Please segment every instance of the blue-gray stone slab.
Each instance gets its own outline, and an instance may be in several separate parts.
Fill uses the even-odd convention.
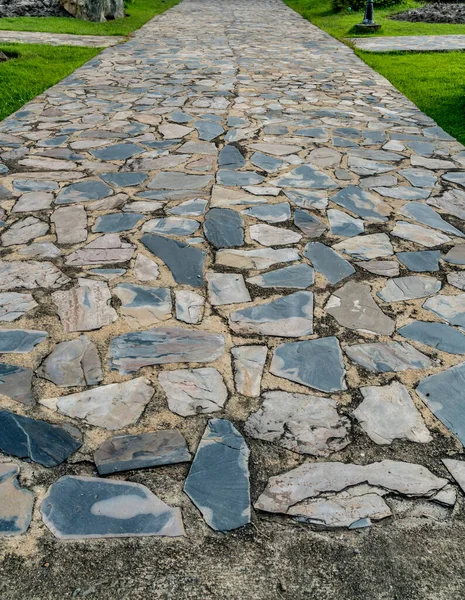
[[[387,216],[392,209],[386,203],[378,199],[372,194],[364,190],[357,186],[348,186],[333,196],[331,197],[331,201],[345,208],[355,214],[365,219],[384,222],[387,221]]]
[[[188,200],[178,205],[167,210],[168,214],[187,216],[199,216],[203,215],[206,209],[208,203],[207,200],[200,198],[196,198],[191,200]]]
[[[90,151],[94,157],[104,161],[121,160],[125,160],[144,151],[143,148],[132,143],[121,143]]]
[[[62,463],[83,444],[62,427],[16,414],[3,409],[0,413],[0,452],[21,458],[27,458],[46,467],[53,467]]]
[[[403,206],[401,210],[401,214],[412,219],[413,220],[425,225],[429,226],[435,229],[461,237],[465,237],[463,233],[443,219],[432,207],[426,204],[418,202],[409,202]]]
[[[276,180],[276,185],[283,187],[303,188],[320,189],[333,189],[337,187],[336,183],[325,173],[309,165],[301,165]]]
[[[165,218],[153,219],[144,224],[142,231],[147,232],[161,234],[167,236],[185,236],[193,234],[200,226],[197,221],[190,219],[185,219],[177,217],[169,217]]]
[[[264,177],[253,171],[241,171],[224,169],[220,169],[217,173],[216,180],[217,178],[217,183],[227,186],[242,186],[257,185],[263,182]]]
[[[234,170],[239,169],[245,166],[245,160],[239,150],[235,146],[231,145],[225,145],[218,155],[218,163],[220,167],[230,170]]]
[[[230,421],[222,419],[212,419],[208,423],[199,445],[184,487],[186,493],[201,512],[204,519],[209,526],[216,531],[228,531],[248,524],[251,518],[249,472],[248,466],[249,450],[243,438]]]
[[[213,208],[206,213],[204,224],[204,231],[206,239],[216,248],[227,248],[244,245],[244,240],[243,221],[241,215],[237,212],[231,209],[221,208]]]
[[[106,233],[114,233],[131,230],[136,226],[139,221],[143,219],[145,215],[141,213],[111,213],[97,218],[92,230],[93,232]]]
[[[454,367],[422,379],[416,389],[419,396],[433,413],[451,432],[455,434],[463,445],[465,445],[465,421],[464,400],[465,378],[465,361]]]
[[[413,168],[410,168],[399,171],[399,175],[401,175],[407,179],[411,185],[418,187],[423,187],[432,188],[435,184],[437,182],[437,178],[432,172],[425,169]]]
[[[210,120],[198,120],[194,122],[194,126],[198,132],[198,136],[200,140],[210,141],[221,135],[224,131],[223,127],[218,123],[214,121]]]
[[[136,172],[119,172],[115,173],[111,172],[107,173],[100,174],[101,179],[102,179],[107,183],[116,187],[129,187],[136,186],[140,185],[147,179],[148,175],[144,173]]]
[[[277,288],[300,289],[306,289],[314,283],[314,269],[305,263],[294,265],[267,272],[247,279],[247,283],[259,286],[265,288]]]
[[[409,270],[415,272],[435,272],[439,270],[440,251],[413,251],[411,252],[400,252],[396,254],[397,259]]]
[[[0,330],[0,354],[9,353],[26,353],[31,351],[36,346],[44,341],[48,336],[47,332],[44,331],[34,330],[8,329],[8,330]]]
[[[327,229],[327,225],[307,211],[301,209],[297,209],[294,213],[294,224],[304,233],[306,237],[313,238],[321,236],[325,231]]]
[[[204,284],[203,269],[206,255],[205,251],[185,243],[155,234],[148,233],[141,238],[141,241],[153,254],[161,259],[171,271],[174,278],[177,283],[190,285],[194,287],[200,287]]]
[[[447,352],[451,354],[465,354],[465,335],[456,329],[444,323],[415,321],[398,329],[398,333],[404,337],[424,344],[433,348]]]
[[[329,392],[341,391],[346,389],[344,364],[341,350],[338,339],[333,337],[286,343],[278,346],[274,352],[270,368],[272,374],[320,391]]]
[[[344,349],[349,358],[366,369],[372,372],[399,372],[411,369],[426,369],[432,366],[430,359],[406,342],[376,342],[374,343],[366,343],[349,346]]]
[[[327,193],[322,191],[291,190],[284,190],[284,194],[296,205],[302,208],[313,209],[322,209],[326,208],[328,201]]]
[[[327,212],[331,233],[338,236],[345,237],[352,237],[364,232],[364,224],[361,219],[357,219],[343,212],[336,209],[329,209]]]
[[[316,271],[320,273],[327,279],[330,284],[335,284],[353,274],[355,270],[349,262],[343,258],[331,248],[319,242],[311,242],[305,247],[304,256],[310,260]]]
[[[78,202],[89,202],[103,198],[113,194],[113,189],[101,181],[97,180],[92,180],[72,184],[62,189],[59,193],[55,201],[55,205],[68,204]]]
[[[281,202],[283,203],[271,204],[262,204],[243,210],[242,213],[260,220],[271,223],[282,222],[289,220],[291,216],[290,206],[288,202]]]
[[[19,179],[13,180],[13,187],[15,191],[21,192],[44,191],[44,192],[57,190],[59,188],[59,184],[57,182],[50,180]]]
[[[203,331],[176,327],[160,327],[155,329],[131,332],[113,338],[110,345],[110,365],[113,370],[118,370],[123,374],[134,373],[143,367],[157,364],[180,363],[208,363],[214,361],[222,355],[224,350],[224,337],[220,334],[214,334]]]
[[[283,164],[283,162],[277,158],[266,155],[259,152],[255,152],[250,159],[253,165],[267,172],[272,173],[278,171]]]
[[[169,507],[143,485],[130,482],[86,477],[64,476],[51,486],[41,504],[42,519],[55,536],[61,539],[83,539],[117,537],[148,536],[155,535],[175,537],[184,535],[184,531],[180,509]]]
[[[122,435],[111,438],[102,443],[94,454],[94,460],[100,476],[118,472],[178,463],[183,462],[190,462],[191,458],[184,438],[178,431],[174,430],[163,430],[135,435]]]
[[[9,397],[14,400],[23,404],[30,405],[34,403],[32,391],[32,379],[33,373],[32,369],[0,362],[0,394]]]

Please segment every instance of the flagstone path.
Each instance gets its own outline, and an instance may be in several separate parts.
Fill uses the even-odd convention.
[[[55,46],[65,45],[70,46],[77,46],[101,48],[113,46],[125,40],[123,36],[99,36],[85,35],[63,34],[44,32],[12,31],[0,30],[0,43],[15,43],[38,44],[43,44]]]
[[[0,124],[0,194],[2,213],[0,272],[0,408],[0,533],[6,537],[24,533],[33,518],[30,535],[75,539],[155,535],[186,536],[203,521],[214,531],[229,531],[277,514],[324,528],[363,528],[388,517],[449,520],[463,482],[463,462],[448,459],[461,452],[465,436],[463,404],[465,329],[465,149],[342,44],[300,18],[278,0],[185,1],[141,29],[129,42],[107,50]]]
[[[432,51],[460,51],[465,49],[465,35],[446,35],[418,36],[375,37],[357,38],[351,38],[350,42],[360,49],[372,52],[380,52],[403,51],[417,52]]]

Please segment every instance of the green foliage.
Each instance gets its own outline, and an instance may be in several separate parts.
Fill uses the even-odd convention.
[[[331,0],[331,6],[334,12],[349,11],[357,11],[364,10],[366,2],[366,0]],[[376,8],[385,8],[401,4],[403,0],[377,0],[374,4]]]

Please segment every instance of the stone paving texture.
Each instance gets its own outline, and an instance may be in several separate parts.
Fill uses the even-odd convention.
[[[465,35],[458,35],[446,34],[444,35],[406,36],[386,37],[352,38],[349,40],[358,48],[362,50],[373,52],[410,51],[414,52],[433,51],[459,51],[465,49]]]
[[[0,31],[0,43],[15,43],[38,44],[43,44],[55,46],[60,46],[64,45],[71,46],[77,46],[101,48],[109,47],[122,42],[126,39],[120,36],[103,36],[64,34],[42,32],[20,31]]]
[[[0,462],[19,466],[19,484],[37,496],[29,537],[57,544],[54,539],[167,535],[198,541],[239,527],[291,531],[343,528],[391,530],[420,516],[428,523],[452,523],[463,497],[441,460],[460,457],[464,439],[462,333],[465,323],[463,260],[465,149],[354,55],[353,51],[301,19],[278,0],[239,1],[232,6],[220,0],[187,0],[148,24],[127,43],[110,48],[0,124],[1,202],[3,225],[0,290],[11,295],[4,302],[7,320],[1,323],[2,380],[0,402],[5,430]],[[26,421],[33,451],[11,429]],[[116,466],[105,480],[97,474],[103,452],[105,463]],[[18,393],[13,389],[18,367],[26,370]],[[58,433],[67,446],[56,453],[51,446]],[[27,513],[15,515],[27,527]],[[54,436],[42,434],[48,423]]]

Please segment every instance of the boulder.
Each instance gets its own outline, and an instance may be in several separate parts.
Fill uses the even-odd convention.
[[[111,20],[125,17],[124,6],[124,0],[59,0],[61,7],[74,17],[79,19],[96,22],[103,22]]]

